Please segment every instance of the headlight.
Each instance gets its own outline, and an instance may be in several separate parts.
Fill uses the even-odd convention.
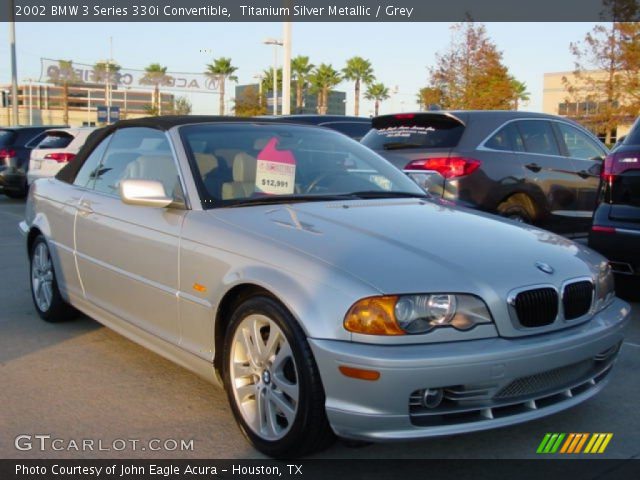
[[[345,317],[344,326],[347,330],[356,333],[375,335],[391,335],[422,334],[441,327],[450,327],[459,330],[468,330],[479,324],[492,322],[490,314],[483,301],[473,295],[449,294],[425,294],[421,295],[384,296],[365,298],[355,303],[350,309]]]
[[[613,300],[615,293],[614,276],[611,267],[608,262],[602,262],[599,269],[596,288],[596,302],[595,306],[596,312],[601,310],[607,306]]]

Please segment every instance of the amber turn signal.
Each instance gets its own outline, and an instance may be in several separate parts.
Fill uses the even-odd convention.
[[[362,369],[344,366],[339,366],[339,371],[344,375],[348,377],[364,380],[373,381],[377,381],[380,377],[380,373],[376,371]]]
[[[404,335],[407,333],[402,330],[396,322],[394,313],[394,309],[398,298],[397,296],[381,296],[365,298],[355,303],[349,310],[345,318],[344,323],[345,329],[351,332],[372,335]]]

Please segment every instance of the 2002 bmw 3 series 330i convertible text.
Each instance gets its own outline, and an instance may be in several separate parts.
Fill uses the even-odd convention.
[[[376,441],[421,438],[498,427],[538,418],[580,403],[603,389],[620,347],[630,306],[614,296],[611,270],[603,256],[548,232],[481,213],[456,208],[429,198],[408,177],[367,148],[340,134],[323,128],[257,120],[191,116],[123,121],[93,133],[80,154],[54,178],[36,181],[29,193],[25,221],[19,225],[27,240],[32,292],[36,310],[45,321],[60,321],[72,317],[77,310],[224,387],[240,428],[255,447],[272,456],[303,455],[327,446],[335,436]]]

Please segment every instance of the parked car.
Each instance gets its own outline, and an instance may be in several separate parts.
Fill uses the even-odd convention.
[[[589,245],[607,257],[613,270],[617,274],[616,282],[624,289],[630,286],[630,295],[640,297],[640,118],[635,124],[630,133],[605,160],[600,195],[600,202],[595,212],[589,238]]]
[[[356,140],[362,139],[371,129],[371,118],[353,116],[337,115],[294,114],[274,117],[270,117],[292,122],[306,124],[322,126],[338,131]]]
[[[381,116],[373,119],[373,130],[363,138],[362,143],[375,151],[409,174],[432,195],[510,218],[517,221],[534,224],[559,233],[580,233],[587,234],[595,206],[602,162],[608,151],[598,139],[579,125],[569,120],[550,115],[509,111],[443,111],[398,114]]]
[[[28,188],[27,181],[27,175],[30,153],[44,137],[44,132],[54,126],[31,126],[29,127],[0,127],[0,192],[13,198],[20,198],[26,196]]]
[[[20,223],[30,260],[30,282],[35,308],[43,320],[55,322],[72,318],[76,309],[225,388],[235,418],[248,439],[258,450],[278,458],[304,454],[326,447],[335,436],[372,441],[411,439],[474,431],[536,419],[581,403],[603,389],[617,356],[631,307],[615,296],[608,261],[594,251],[546,231],[428,198],[408,177],[363,145],[328,129],[257,119],[181,116],[121,121],[98,132],[55,178],[34,182],[28,197],[25,221]],[[236,150],[230,179],[214,152],[218,149]]]
[[[52,129],[46,131],[41,141],[31,151],[27,179],[29,185],[38,179],[53,176],[71,160],[75,157],[81,147],[85,142],[90,133],[97,129],[94,127],[76,127],[72,128]]]

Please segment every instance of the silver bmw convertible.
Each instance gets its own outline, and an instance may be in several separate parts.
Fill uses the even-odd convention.
[[[54,178],[38,180],[29,192],[25,220],[20,225],[28,248],[32,297],[38,314],[47,322],[65,321],[81,312],[225,388],[234,415],[245,437],[260,451],[275,457],[303,455],[326,447],[336,436],[363,441],[405,440],[460,433],[514,424],[558,412],[592,397],[603,388],[616,360],[631,307],[616,297],[607,260],[587,248],[547,232],[432,199],[400,171],[360,144],[329,129],[265,120],[189,116],[123,121],[93,133],[77,157]]]

